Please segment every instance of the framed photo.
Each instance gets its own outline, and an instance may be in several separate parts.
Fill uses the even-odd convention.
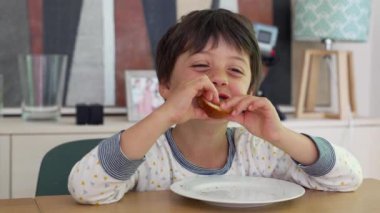
[[[140,120],[149,114],[164,102],[163,98],[160,96],[158,88],[159,83],[156,74],[154,70],[126,70],[125,73],[125,86],[126,90],[127,110],[128,121],[136,121]]]

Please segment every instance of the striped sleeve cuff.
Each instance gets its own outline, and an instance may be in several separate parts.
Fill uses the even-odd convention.
[[[114,178],[118,180],[128,180],[137,170],[137,169],[144,160],[145,159],[135,160],[129,160],[124,154],[121,150],[120,145],[120,137],[121,133],[120,133],[102,141],[99,145],[98,153],[100,162],[103,168],[107,174]]]
[[[334,149],[330,143],[326,140],[324,138],[318,137],[312,137],[308,135],[304,134],[306,136],[312,140],[315,144],[317,148],[319,153],[319,157],[315,163],[311,165],[307,166],[300,164],[298,165],[308,174],[317,177],[325,175],[331,171],[334,166],[336,162],[336,158]]]

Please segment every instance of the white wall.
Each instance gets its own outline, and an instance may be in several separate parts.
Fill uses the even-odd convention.
[[[370,34],[367,42],[363,43],[341,43],[337,42],[333,44],[333,49],[338,50],[348,50],[353,52],[353,56],[355,84],[355,90],[358,116],[380,116],[380,59],[375,56],[379,54],[375,51],[380,50],[380,1],[376,0],[372,0],[370,23]],[[324,48],[322,44],[307,42],[296,42],[292,41],[292,97],[296,97],[298,92],[298,84],[302,67],[303,57],[304,50],[311,48],[322,49]],[[296,0],[292,0],[293,5]]]
[[[371,21],[372,19],[371,28],[372,41],[371,50],[371,56],[372,60],[371,67],[371,74],[370,101],[371,101],[370,106],[370,114],[373,116],[380,116],[380,64],[379,55],[378,51],[380,50],[380,0],[372,0],[372,14]]]

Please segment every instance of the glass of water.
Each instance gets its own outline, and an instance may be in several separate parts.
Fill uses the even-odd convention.
[[[34,55],[36,54],[27,54],[25,55],[20,55],[18,59],[20,76],[20,81],[22,92],[22,117],[26,120],[58,120],[60,117],[60,109],[62,104],[63,92],[65,80],[67,57],[66,55],[50,54]]]

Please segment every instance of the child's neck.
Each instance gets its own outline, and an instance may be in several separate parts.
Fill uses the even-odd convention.
[[[228,144],[226,134],[227,123],[210,123],[191,121],[186,123],[178,125],[174,128],[173,133],[173,137],[175,142],[179,149],[187,160],[195,165],[203,168],[214,169],[222,168],[225,164],[227,160],[228,154]]]

